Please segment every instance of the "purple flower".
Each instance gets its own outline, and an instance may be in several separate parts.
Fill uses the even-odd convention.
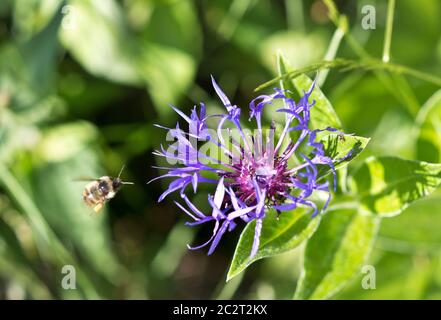
[[[178,190],[184,203],[175,202],[178,207],[192,219],[187,225],[192,226],[207,223],[214,223],[212,236],[203,244],[189,248],[193,250],[209,245],[208,254],[212,254],[225,232],[232,231],[240,220],[248,223],[255,220],[255,234],[250,259],[258,252],[263,220],[270,209],[277,210],[278,214],[301,207],[310,207],[314,218],[319,212],[317,205],[308,198],[317,190],[327,192],[329,197],[321,210],[325,210],[330,200],[329,182],[320,180],[319,166],[327,166],[334,175],[334,189],[336,185],[334,162],[338,159],[332,159],[325,154],[324,147],[317,139],[317,133],[324,131],[340,133],[335,129],[330,127],[317,130],[310,130],[310,110],[315,102],[309,99],[315,84],[301,97],[298,103],[285,95],[285,91],[275,88],[273,94],[259,96],[250,102],[250,120],[255,119],[257,126],[254,134],[243,128],[240,121],[241,110],[238,106],[233,105],[212,77],[213,87],[226,109],[226,114],[207,116],[204,104],[200,104],[199,115],[195,106],[189,117],[177,108],[171,107],[188,123],[188,134],[177,125],[175,129],[166,128],[174,142],[165,150],[163,146],[153,153],[164,158],[173,166],[158,168],[166,170],[166,173],[152,180],[169,177],[174,178],[165,192],[159,197],[160,202],[169,194]],[[279,100],[284,106],[276,111],[285,113],[285,122],[275,144],[275,123],[272,122],[266,136],[262,126],[262,114],[265,107]],[[199,183],[213,184],[214,194],[208,194],[207,200],[211,208],[211,213],[204,213],[191,202],[186,193],[189,186],[196,194]],[[217,157],[202,151],[200,147],[205,144],[213,146]],[[216,130],[210,130],[206,122],[210,118],[216,120],[218,124]],[[296,139],[292,140],[292,131],[296,132]],[[233,132],[239,133],[235,138]]]

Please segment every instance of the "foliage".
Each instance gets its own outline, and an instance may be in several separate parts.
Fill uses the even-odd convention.
[[[441,178],[441,19],[441,2],[434,0],[420,1],[398,0],[392,8],[374,1],[378,13],[376,30],[364,30],[360,24],[362,2],[348,1],[196,1],[155,1],[7,0],[0,3],[0,298],[54,299],[171,298],[395,299],[440,299],[441,286],[440,190]],[[319,78],[311,97],[316,102],[310,113],[314,130],[333,126],[349,134],[320,132],[318,136],[327,155],[339,160],[336,166],[338,184],[329,209],[314,219],[305,207],[279,215],[272,210],[264,220],[260,247],[254,259],[248,260],[255,223],[229,235],[213,256],[187,250],[186,243],[201,242],[210,231],[210,225],[199,232],[182,226],[184,219],[171,201],[155,202],[168,184],[145,183],[159,174],[151,165],[165,165],[150,154],[163,140],[153,123],[175,124],[177,118],[168,104],[178,105],[186,112],[201,101],[207,101],[208,114],[218,114],[219,108],[209,80],[213,73],[230,98],[244,109],[255,94],[254,90],[269,92],[270,87],[279,86],[296,100]],[[134,186],[125,186],[99,215],[93,215],[80,199],[84,184],[73,180],[86,176],[116,175],[125,163],[124,179],[137,182]],[[77,273],[77,290],[64,290],[61,286],[63,265],[73,265]],[[374,265],[377,275],[376,290],[364,290],[360,285],[365,264]],[[265,113],[265,125],[284,116],[273,109]],[[332,172],[325,166],[319,170],[320,177],[333,183]],[[197,206],[205,202],[206,189],[191,197]],[[322,204],[327,200],[318,193],[315,201]]]

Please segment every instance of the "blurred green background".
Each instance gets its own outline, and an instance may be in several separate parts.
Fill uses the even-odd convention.
[[[150,166],[158,164],[151,153],[165,138],[165,133],[152,124],[174,125],[179,118],[167,105],[172,103],[187,111],[201,101],[206,101],[209,114],[222,110],[212,90],[209,77],[212,73],[233,101],[244,108],[255,95],[254,87],[276,76],[276,54],[281,50],[296,68],[334,56],[331,42],[338,45],[337,57],[357,59],[361,56],[344,40],[328,17],[326,5],[321,1],[218,0],[120,0],[1,0],[0,5],[0,299],[79,299],[83,298],[124,299],[173,299],[227,298],[292,299],[299,273],[302,248],[253,264],[244,274],[225,285],[226,273],[241,230],[228,234],[213,256],[207,257],[205,250],[187,251],[186,243],[201,242],[210,235],[210,226],[188,228],[183,225],[186,218],[170,198],[158,204],[156,200],[167,186],[168,181],[146,182],[160,173]],[[362,157],[388,154],[432,162],[441,162],[441,94],[435,85],[411,78],[379,72],[354,71],[343,73],[332,70],[322,88],[334,106],[348,133],[373,137]],[[370,263],[376,267],[377,279],[376,290],[362,290],[360,277],[336,297],[348,299],[441,299],[441,191],[429,198],[415,203],[398,217],[383,220]],[[399,0],[396,6],[391,51],[391,61],[436,75],[441,75],[441,3],[437,0]],[[350,32],[358,45],[373,57],[382,58],[387,1],[349,1],[335,1],[339,11],[348,17]],[[122,177],[137,184],[124,187],[100,215],[92,215],[80,199],[84,184],[72,181],[81,176],[117,175],[123,163],[127,167]],[[77,290],[62,290],[62,265],[75,266],[77,279]],[[361,9],[365,4],[376,7],[376,30],[363,30]],[[202,187],[194,201],[203,207],[206,194]],[[419,112],[425,103],[432,105],[429,115]]]

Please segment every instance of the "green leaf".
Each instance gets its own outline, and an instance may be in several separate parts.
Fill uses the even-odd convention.
[[[379,218],[372,216],[359,214],[355,209],[338,209],[340,210],[328,211],[323,217],[319,228],[308,241],[305,249],[304,266],[295,295],[295,299],[325,299],[329,298],[336,293],[351,279],[355,276],[367,259],[370,253],[377,231]]]
[[[381,251],[375,248],[372,253],[369,265],[373,265],[375,269],[375,290],[366,290],[361,285],[367,274],[363,272],[358,276],[352,280],[350,284],[335,297],[336,300],[388,300],[392,299],[403,300],[421,300],[430,299],[427,292],[430,290],[436,291],[438,297],[434,299],[439,299],[439,292],[437,288],[432,288],[431,281],[434,281],[433,276],[437,263],[436,259],[432,260],[423,254],[408,255],[402,253]],[[392,221],[395,219],[383,219],[382,223],[386,221]],[[380,239],[377,239],[375,247],[376,247]]]
[[[64,10],[65,16],[62,21],[61,36],[61,41],[65,47],[71,54],[87,71],[96,76],[102,77],[109,80],[125,84],[141,84],[141,79],[136,68],[136,55],[134,49],[134,38],[130,32],[125,22],[124,17],[118,4],[113,0],[96,2],[86,1],[71,1],[68,7]]]
[[[151,2],[145,6],[152,11],[143,25],[139,26],[142,31],[142,38],[150,43],[154,43],[169,48],[175,48],[194,56],[199,57],[202,45],[202,36],[194,3],[188,0],[180,1],[168,0],[161,3],[159,1]]]
[[[310,96],[310,102],[315,101],[315,105],[311,109],[311,129],[324,129],[327,127],[332,127],[338,129],[342,129],[342,124],[330,102],[323,93],[316,83],[316,85]],[[303,74],[292,80],[296,88],[300,95],[303,95],[303,93],[308,91],[312,87],[313,81],[309,77]]]
[[[417,117],[417,123],[419,126],[419,132],[416,147],[416,158],[435,163],[441,162],[441,90],[439,90],[430,98],[428,100],[421,109]]]
[[[365,212],[376,214],[384,217],[388,217],[396,215],[400,213],[412,202],[430,194],[441,184],[441,164],[436,164],[407,160],[395,157],[372,157],[367,159],[351,178],[349,182],[349,186],[351,190],[356,196],[361,205],[361,209]]]
[[[145,44],[139,70],[143,79],[146,83],[157,111],[161,116],[165,116],[171,113],[172,109],[168,105],[177,103],[179,98],[183,95],[191,84],[195,75],[196,67],[196,61],[186,52],[170,47],[166,47],[153,44]]]
[[[20,49],[26,69],[26,75],[32,87],[33,88],[40,92],[44,92],[48,90],[52,81],[54,80],[58,47],[58,32],[62,18],[62,14],[61,10],[62,4],[60,6],[44,29],[42,30],[28,41],[20,45]]]
[[[293,71],[294,69],[283,55],[283,54],[279,53],[278,55],[277,64],[278,72],[278,76],[281,76],[286,73]],[[283,90],[287,90],[290,92],[286,94],[292,93],[296,93],[296,90],[292,80],[288,79],[281,79],[279,82],[280,88]]]
[[[324,129],[328,127],[339,129],[343,128],[341,122],[331,104],[320,89],[316,83],[314,89],[312,92],[310,98],[310,102],[315,100],[315,104],[311,109],[311,129]],[[293,79],[282,79],[281,84],[282,88],[291,91],[295,88],[299,96],[303,96],[305,92],[309,91],[313,83],[313,82],[306,74],[302,74]],[[294,70],[286,59],[280,54],[278,57],[279,75]]]
[[[361,137],[357,136],[349,135],[330,134],[321,138],[320,142],[323,144],[324,148],[325,155],[329,156],[331,159],[335,159],[334,165],[336,170],[337,170],[346,166],[365,149],[370,140],[370,138]],[[324,166],[319,168],[319,175],[322,176],[330,171],[328,166]]]
[[[276,255],[293,249],[313,234],[320,222],[320,216],[311,219],[311,211],[305,208],[299,208],[290,212],[283,212],[278,219],[274,210],[269,211],[266,217],[263,221],[262,231],[260,239],[260,245],[257,253],[251,260],[249,259],[254,237],[255,221],[248,224],[243,231],[238,242],[227,277],[227,281],[232,279],[254,262],[260,259]]]
[[[195,8],[191,1],[173,1],[149,3],[143,5],[145,11],[138,15],[139,21],[132,16],[134,26],[129,26],[129,22],[122,9],[115,0],[97,2],[79,1],[73,1],[70,5],[68,14],[63,21],[62,40],[64,45],[81,65],[91,73],[97,76],[119,83],[137,86],[146,85],[158,113],[162,116],[174,111],[166,105],[176,104],[192,83],[196,72],[197,62],[201,45],[201,37]],[[139,10],[135,3],[127,5],[128,11],[134,12]],[[132,31],[133,27],[139,28],[137,33]]]
[[[398,216],[391,219],[384,219],[381,224],[379,235],[384,239],[384,245],[389,246],[397,246],[397,249],[403,249],[413,251],[424,249],[430,250],[436,248],[441,248],[441,235],[439,231],[441,228],[441,196],[437,194],[434,196],[430,196],[411,205]]]
[[[196,73],[197,63],[202,45],[202,38],[195,6],[193,1],[171,1],[157,2],[150,7],[152,11],[147,22],[140,28],[144,31],[141,35],[142,45],[140,52],[139,70],[142,78],[149,88],[149,92],[160,116],[165,116],[173,112],[171,108],[166,107],[170,104],[175,104],[179,102],[179,98],[183,96],[192,84]]]

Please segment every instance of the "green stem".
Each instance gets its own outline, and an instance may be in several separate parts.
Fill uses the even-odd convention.
[[[253,91],[259,91],[270,86],[275,85],[278,81],[292,79],[304,73],[307,73],[324,69],[339,68],[343,71],[346,71],[358,69],[365,70],[384,70],[391,73],[402,74],[406,74],[425,81],[432,83],[441,87],[441,78],[401,65],[389,63],[385,63],[376,59],[356,60],[340,59],[336,59],[332,61],[322,61],[284,74],[260,85]]]
[[[215,290],[216,294],[215,293],[214,299],[219,300],[228,300],[232,299],[237,290],[242,282],[245,272],[246,271],[243,271],[234,278],[229,281],[230,282],[225,283],[225,281],[223,278],[219,283],[218,288]]]
[[[341,59],[337,59],[333,61],[324,61],[317,63],[312,64],[306,67],[285,73],[277,77],[258,86],[254,91],[259,91],[270,86],[276,85],[278,81],[290,79],[294,78],[302,74],[323,69],[337,67],[342,66]]]
[[[402,76],[402,83],[406,83],[407,93],[403,97],[403,90],[398,91],[395,89],[399,86],[396,80],[398,77],[390,77],[382,72],[378,71],[375,71],[374,74],[397,100],[403,103],[411,113],[413,115],[415,115],[415,104],[420,105],[415,97],[415,96],[406,79]],[[358,57],[362,59],[373,59],[366,51],[350,33],[348,28],[346,28],[345,38],[348,44]],[[340,13],[332,0],[324,0],[324,1],[328,8],[330,18],[338,29],[341,25],[342,19],[346,19],[346,16]],[[410,99],[407,97],[413,97]]]
[[[332,60],[334,59],[336,55],[342,39],[343,39],[345,33],[344,29],[338,27],[335,31],[332,38],[327,51],[325,55],[324,60]],[[329,70],[325,70],[325,71],[319,74],[317,82],[320,88],[321,87],[322,87],[326,80]]]
[[[393,24],[395,5],[395,0],[389,0],[388,4],[387,13],[387,19],[386,24],[385,35],[383,51],[383,55],[382,59],[385,63],[389,62],[390,58],[390,52],[391,40],[392,36]]]
[[[164,279],[170,277],[178,267],[181,260],[187,251],[187,247],[180,244],[185,243],[191,243],[195,235],[192,229],[189,228],[183,224],[176,224],[169,233],[167,239],[158,252],[150,264],[150,271],[155,278]]]
[[[221,23],[218,29],[218,32],[223,35],[226,40],[230,39],[233,35],[243,16],[252,4],[254,0],[234,0],[231,5],[227,14]]]
[[[295,78],[301,74],[324,69],[341,68],[345,71],[356,69],[374,70],[379,79],[391,88],[391,81],[381,74],[375,71],[382,70],[397,74],[406,74],[439,86],[441,86],[441,78],[436,76],[432,75],[401,65],[388,63],[375,59],[371,58],[369,54],[363,49],[344,26],[347,25],[346,17],[338,12],[337,8],[332,0],[325,0],[325,3],[328,7],[330,19],[333,21],[337,28],[340,28],[345,31],[345,36],[350,46],[362,60],[357,61],[353,60],[337,59],[330,61],[326,60],[282,75],[269,81],[264,83],[256,88],[255,91],[259,91],[270,86],[276,85],[277,81]],[[385,47],[388,48],[385,52],[389,52],[393,21],[393,13],[395,4],[395,0],[390,0],[388,10],[388,25],[391,25],[387,28],[386,37],[386,43]],[[413,110],[414,106],[410,105],[408,110]],[[397,93],[392,90],[392,92],[396,97]]]
[[[298,30],[304,32],[305,30],[304,16],[303,9],[303,1],[301,0],[291,1],[293,0],[285,0],[286,11],[286,15],[288,27],[289,29]]]
[[[410,114],[415,115],[417,114],[420,108],[420,105],[416,96],[405,77],[401,75],[394,75],[393,77],[393,81],[396,85],[396,89],[400,92],[403,99],[407,107]]]

